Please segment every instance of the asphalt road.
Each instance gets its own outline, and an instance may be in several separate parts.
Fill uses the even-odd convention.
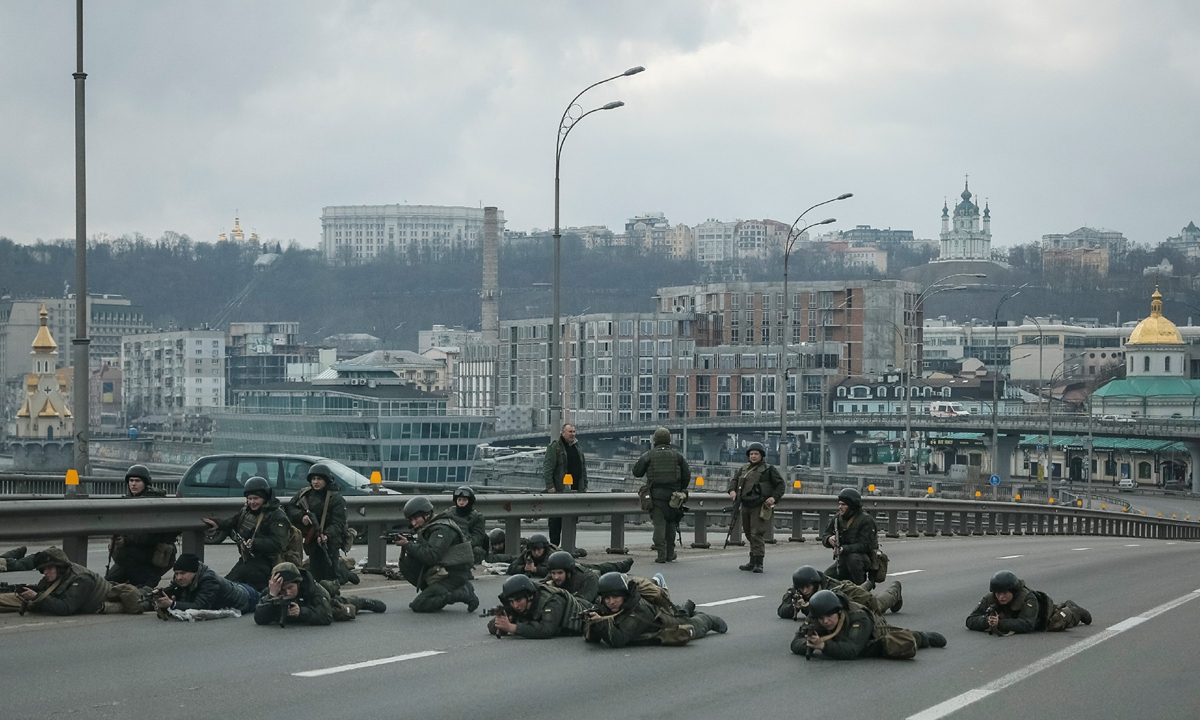
[[[153,615],[57,618],[0,616],[0,716],[7,718],[253,717],[261,719],[308,717],[375,718],[653,717],[659,720],[675,718],[778,717],[831,713],[841,717],[904,718],[977,718],[1054,716],[1070,718],[1195,718],[1200,704],[1194,666],[1200,628],[1200,543],[1085,537],[964,537],[887,541],[884,546],[905,589],[905,605],[893,624],[946,634],[947,649],[921,651],[913,661],[806,662],[787,649],[796,624],[776,618],[774,609],[796,566],[807,563],[825,567],[830,554],[813,543],[771,545],[762,576],[737,571],[744,551],[686,550],[665,569],[637,551],[634,575],[665,571],[673,599],[710,603],[742,599],[710,608],[728,621],[730,629],[680,648],[606,649],[573,638],[539,641],[493,638],[461,604],[436,615],[416,616],[405,607],[414,592],[403,584],[366,581],[359,592],[386,600],[389,612],[323,628],[257,627],[247,618],[193,624],[159,622]],[[1063,633],[997,638],[967,631],[962,621],[985,591],[991,573],[1007,567],[1058,601],[1074,599],[1093,613],[1095,623]],[[312,677],[293,674],[420,654],[430,654]],[[499,589],[501,577],[479,577],[475,583],[485,606]],[[224,546],[209,555],[215,567],[228,567],[232,551]],[[603,547],[601,533],[581,534],[585,546]],[[631,532],[628,544],[644,548],[649,538]],[[103,566],[103,552],[96,546],[91,564]]]

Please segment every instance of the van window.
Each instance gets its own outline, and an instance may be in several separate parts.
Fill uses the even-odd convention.
[[[208,487],[226,487],[228,482],[230,459],[218,459],[193,468],[184,482],[185,485]]]
[[[235,469],[234,477],[239,486],[244,486],[246,481],[251,477],[256,476],[266,478],[272,488],[279,488],[279,461],[274,458],[247,458],[239,460]]]
[[[288,490],[298,491],[308,487],[307,476],[311,463],[307,461],[289,459],[283,461],[284,469],[284,487]]]

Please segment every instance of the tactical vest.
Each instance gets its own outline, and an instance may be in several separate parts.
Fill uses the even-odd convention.
[[[756,465],[746,463],[739,472],[739,498],[743,507],[748,508],[758,507],[764,503],[767,496],[764,492],[761,484],[763,477],[769,469],[764,461]]]
[[[429,524],[429,530],[421,534],[425,537],[436,527],[440,526],[448,528],[454,535],[456,539],[437,563],[443,567],[470,566],[474,565],[474,552],[469,540],[459,525],[452,519],[448,517],[438,517]]]
[[[565,589],[547,583],[539,586],[539,591],[552,595],[559,595],[564,599],[566,607],[560,627],[574,634],[582,634],[585,620],[580,615],[592,607]],[[545,604],[545,599],[537,605],[536,611],[540,612]]]

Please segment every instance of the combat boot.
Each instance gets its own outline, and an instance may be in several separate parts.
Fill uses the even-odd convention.
[[[627,573],[631,568],[634,562],[632,558],[626,558],[616,563],[619,569],[618,572]]]
[[[947,646],[947,641],[945,637],[939,633],[935,632],[925,632],[924,635],[929,647],[936,648],[943,648]]]
[[[1092,616],[1088,611],[1079,606],[1073,601],[1068,600],[1064,604],[1074,609],[1081,623],[1085,625],[1090,625],[1092,621]]]
[[[659,547],[661,548],[657,548],[657,552],[655,560],[655,563],[663,564],[667,562],[667,551],[663,548]]]
[[[449,596],[447,604],[452,604],[460,602],[465,603],[469,612],[473,612],[478,608],[480,601],[476,594],[472,583],[468,582],[466,584],[457,589]]]
[[[750,555],[747,563],[739,566],[738,569],[744,571],[753,571],[757,567],[756,558],[754,555]]]
[[[386,610],[386,604],[380,600],[368,598],[362,598],[362,609],[375,613],[384,613]]]
[[[689,599],[684,602],[681,608],[685,613],[689,617],[694,617],[696,610],[696,605],[693,601]]]
[[[677,559],[675,548],[677,546],[673,543],[666,549],[666,558],[667,562],[671,562]]]
[[[895,600],[890,609],[892,613],[898,613],[903,605],[902,588],[900,581],[893,581],[892,586],[895,590]]]
[[[20,546],[18,547],[0,554],[0,559],[21,559],[25,557],[27,550],[26,546]]]
[[[764,572],[763,564],[764,556],[757,556],[753,558],[754,566],[752,569],[752,573],[760,573],[760,574]]]

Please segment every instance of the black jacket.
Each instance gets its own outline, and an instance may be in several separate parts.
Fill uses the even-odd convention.
[[[200,563],[199,568],[192,582],[187,587],[181,587],[172,582],[165,592],[176,600],[173,608],[181,610],[195,609],[214,610],[233,608],[245,612],[248,599],[248,594],[240,584],[236,584],[219,575],[204,563]]]

